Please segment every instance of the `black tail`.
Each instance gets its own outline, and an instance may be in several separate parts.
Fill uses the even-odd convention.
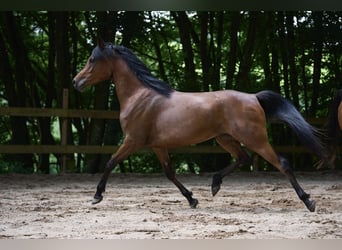
[[[326,159],[327,155],[325,147],[322,142],[319,136],[321,133],[314,127],[309,124],[305,120],[299,112],[294,106],[291,102],[284,98],[279,94],[272,91],[262,91],[255,94],[266,115],[266,118],[271,122],[282,122],[287,124],[295,133],[301,142],[315,154],[321,159]]]

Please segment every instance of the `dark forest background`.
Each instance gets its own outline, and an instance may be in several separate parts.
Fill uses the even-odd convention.
[[[18,107],[60,108],[62,104],[62,90],[67,87],[70,94],[69,107],[79,109],[119,110],[119,105],[115,95],[115,87],[111,84],[98,85],[81,94],[73,89],[71,80],[84,65],[98,38],[128,47],[141,58],[156,76],[169,83],[178,91],[213,91],[223,89],[234,89],[246,92],[255,92],[266,89],[274,90],[292,101],[305,117],[326,117],[329,104],[337,89],[341,88],[342,68],[342,12],[314,11],[190,11],[142,12],[124,11],[42,11],[20,12],[0,12],[0,106]],[[60,144],[58,118],[38,118],[2,116],[0,120],[0,144]],[[84,145],[119,145],[123,137],[118,120],[107,120],[76,118],[69,123],[70,129],[69,144]],[[49,173],[51,165],[59,165],[59,156],[51,154],[37,155],[5,155],[0,153],[0,168],[9,170],[9,165],[18,172],[29,172]],[[226,154],[208,154],[188,155],[176,154],[172,156],[177,172],[211,172],[222,168],[232,160]],[[160,172],[159,163],[152,154],[133,155],[119,167],[117,171],[148,172]],[[110,155],[76,155],[72,157],[74,168],[69,171],[95,173],[103,170],[104,164]],[[285,126],[273,125],[268,128],[273,145],[297,145],[296,137]],[[307,154],[289,156],[294,168],[302,170],[314,170],[312,166],[316,159]],[[269,170],[267,163],[263,169]],[[250,170],[248,166],[241,170]],[[211,141],[205,144],[215,144]]]

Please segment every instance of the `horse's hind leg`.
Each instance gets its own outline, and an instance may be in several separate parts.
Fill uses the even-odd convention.
[[[183,184],[178,181],[175,176],[175,172],[171,166],[171,162],[168,153],[167,149],[157,148],[153,148],[153,149],[159,160],[168,179],[174,183],[179,189],[184,196],[185,196],[189,203],[191,208],[196,208],[198,201],[197,199],[192,198],[192,192],[191,192],[183,186]]]
[[[290,166],[288,162],[285,158],[281,156],[276,154],[270,144],[266,141],[267,142],[261,143],[257,146],[258,145],[247,145],[250,149],[254,151],[260,155],[266,160],[274,166],[282,173],[287,177],[295,190],[300,199],[303,201],[306,206],[311,212],[315,211],[315,203],[314,201],[309,199],[310,195],[304,192],[304,191],[297,181]]]
[[[251,162],[251,159],[248,154],[244,151],[239,142],[229,135],[228,134],[224,134],[219,136],[215,138],[219,145],[228,152],[235,158],[236,158],[236,161],[220,171],[213,176],[212,184],[211,188],[212,194],[214,197],[220,189],[223,177],[224,177],[232,172],[239,167],[243,165],[247,164]]]
[[[299,184],[296,179],[287,160],[283,157],[279,155],[279,159],[282,167],[285,173],[285,174],[289,179],[292,185],[300,199],[302,200],[308,209],[312,212],[316,211],[315,210],[315,201],[309,199],[310,197],[310,195],[305,192],[304,191]]]

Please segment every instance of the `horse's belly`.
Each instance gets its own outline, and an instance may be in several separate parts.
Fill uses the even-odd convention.
[[[220,132],[213,127],[204,125],[196,124],[186,125],[173,127],[169,127],[162,129],[156,130],[154,134],[152,129],[150,139],[149,143],[153,147],[176,147],[188,145],[195,144],[208,140],[217,136]]]

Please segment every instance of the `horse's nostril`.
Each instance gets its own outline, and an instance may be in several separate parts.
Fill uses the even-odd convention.
[[[76,89],[76,82],[73,78],[72,83],[73,85]]]

